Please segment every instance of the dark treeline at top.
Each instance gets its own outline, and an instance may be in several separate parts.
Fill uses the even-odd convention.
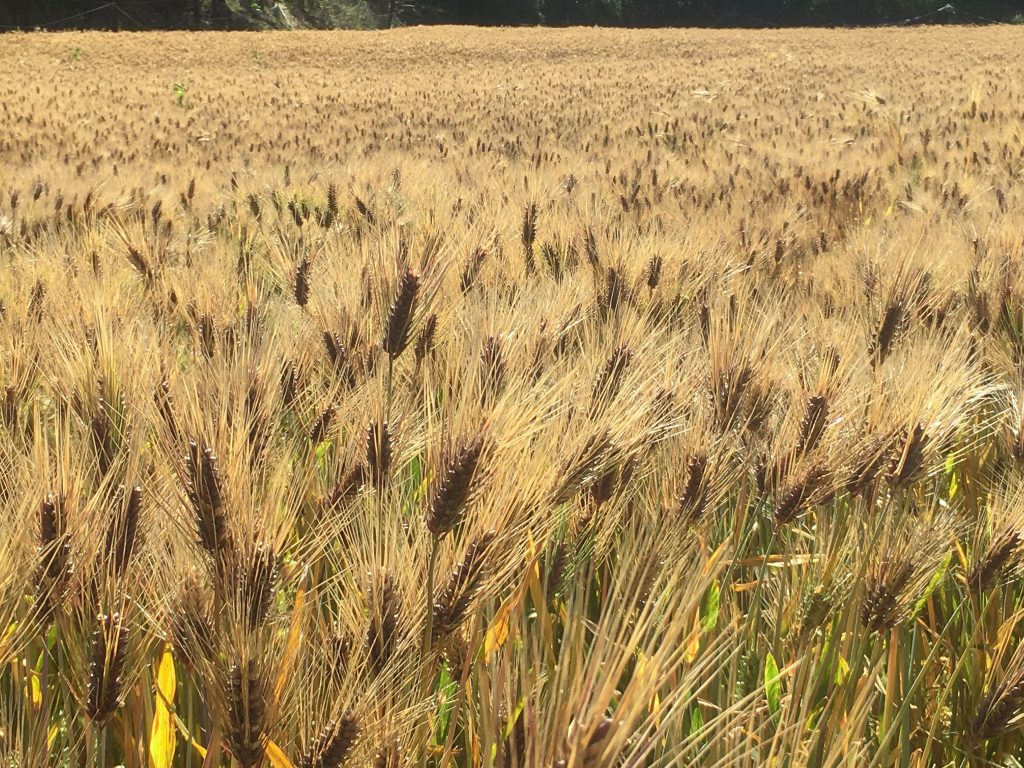
[[[0,28],[95,29],[187,29],[305,27],[382,27],[409,24],[544,25],[556,26],[591,25],[646,27],[676,26],[731,27],[824,26],[929,23],[974,23],[1024,21],[1024,0],[960,0],[946,5],[942,0],[0,0]]]

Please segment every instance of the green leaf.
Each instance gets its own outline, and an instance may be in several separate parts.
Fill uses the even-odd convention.
[[[334,443],[330,440],[325,440],[317,444],[315,452],[315,457],[317,466],[321,473],[327,474],[327,455]]]
[[[821,716],[824,711],[824,705],[820,705],[813,710],[812,710],[807,719],[806,730],[810,732],[817,729]]]
[[[936,570],[923,594],[915,605],[913,614],[916,615],[922,610],[929,598],[945,577],[952,557],[952,552],[948,552],[938,569]]]
[[[691,737],[699,733],[703,730],[705,723],[699,705],[695,705],[692,711],[691,711],[689,736]]]
[[[711,583],[708,591],[705,596],[701,610],[701,627],[704,632],[711,632],[717,625],[719,615],[720,601],[720,589],[717,579]]]
[[[434,743],[439,745],[445,742],[447,730],[457,691],[457,685],[450,673],[447,662],[441,668],[436,692],[437,710],[437,720],[434,737]]]
[[[405,485],[410,491],[409,496],[404,496],[403,503],[403,514],[407,517],[414,515],[427,497],[429,490],[430,477],[424,458],[420,455],[416,455],[406,464],[405,471],[408,481]]]
[[[778,665],[771,652],[768,652],[765,662],[764,681],[766,698],[769,710],[773,718],[777,716],[781,707],[781,679]]]
[[[525,697],[521,697],[511,715],[507,720],[502,732],[503,738],[507,739],[511,735],[512,731],[522,712],[525,706],[526,701]]]
[[[837,660],[837,665],[834,678],[835,685],[843,685],[849,677],[850,671],[849,665],[844,658],[840,655]]]
[[[417,489],[423,480],[423,463],[420,456],[416,454],[410,461],[408,467],[408,471],[412,487]]]

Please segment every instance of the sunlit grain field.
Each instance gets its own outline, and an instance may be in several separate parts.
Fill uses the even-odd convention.
[[[419,29],[382,33],[6,35],[0,45],[0,766],[302,767],[902,766],[1020,764],[1024,681],[1024,30],[993,27],[786,32]]]

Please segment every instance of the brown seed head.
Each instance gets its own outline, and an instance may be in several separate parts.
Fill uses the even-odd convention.
[[[869,353],[873,356],[876,365],[884,362],[891,352],[894,343],[902,332],[908,317],[908,311],[904,301],[894,298],[887,306],[875,335],[869,348]]]
[[[299,768],[341,768],[362,732],[360,724],[352,711],[346,711],[331,722],[308,747],[299,762]]]
[[[663,260],[661,256],[656,254],[652,256],[647,265],[645,272],[647,286],[652,291],[657,288],[660,282],[663,265]]]
[[[260,542],[239,567],[240,580],[238,586],[239,606],[250,630],[255,630],[266,622],[274,597],[279,574],[278,558],[272,548]]]
[[[427,318],[417,338],[415,348],[415,356],[418,363],[422,363],[423,359],[433,351],[437,325],[437,315],[433,312]]]
[[[977,740],[982,741],[996,738],[1011,729],[1011,723],[1024,708],[1024,671],[1014,670],[990,688],[982,700],[971,723],[971,735]]]
[[[243,768],[255,768],[263,764],[266,744],[265,730],[267,713],[267,687],[258,670],[255,661],[250,658],[247,662],[236,664],[228,671],[225,693],[227,705],[227,720],[224,734],[229,751]]]
[[[200,448],[196,442],[190,440],[186,463],[188,478],[187,495],[193,507],[200,543],[204,550],[217,559],[223,558],[230,548],[230,539],[227,523],[225,505],[216,465],[217,457],[207,445]]]
[[[703,514],[707,499],[707,484],[706,479],[708,464],[708,457],[700,452],[689,456],[686,462],[686,475],[683,489],[678,502],[678,509],[680,517],[686,524],[691,525],[699,521]]]
[[[826,426],[829,413],[829,402],[827,394],[822,393],[809,396],[800,425],[796,449],[797,455],[802,455],[814,450],[820,440]]]
[[[469,614],[486,574],[486,557],[488,550],[496,538],[496,533],[492,531],[481,535],[474,540],[467,549],[462,561],[456,566],[437,598],[433,607],[432,642],[439,643],[457,630]]]
[[[106,551],[112,565],[114,575],[118,578],[122,578],[126,572],[137,542],[142,495],[142,490],[139,486],[127,491],[124,486],[120,486],[118,492],[110,524],[107,530]]]
[[[579,450],[561,465],[551,497],[551,503],[557,507],[571,500],[579,490],[598,478],[608,461],[613,446],[608,429],[591,435]]]
[[[634,355],[626,345],[621,345],[612,352],[599,373],[592,390],[591,406],[592,410],[609,403],[614,399],[621,385],[623,377]]]
[[[309,275],[310,263],[308,259],[304,257],[295,268],[294,297],[295,301],[298,306],[303,307],[307,305],[309,297]]]
[[[370,424],[367,430],[366,453],[368,469],[371,481],[376,488],[383,489],[387,484],[390,475],[392,459],[392,436],[387,423],[374,422]]]
[[[907,608],[905,591],[912,581],[915,570],[914,564],[908,559],[896,562],[887,558],[881,564],[879,568],[866,576],[866,590],[861,612],[861,620],[866,628],[877,631],[884,631],[896,626],[905,619]]]
[[[389,573],[384,573],[379,582],[375,584],[370,596],[370,622],[366,637],[366,641],[371,667],[376,674],[381,673],[394,653],[398,638],[398,630],[400,619],[401,603],[394,580]]]
[[[531,274],[536,270],[536,264],[533,251],[537,229],[536,230],[538,210],[536,203],[531,202],[524,211],[521,232],[521,237],[523,248],[526,268],[528,273]]]
[[[776,500],[775,515],[777,523],[784,524],[791,522],[811,504],[815,501],[816,495],[824,486],[828,478],[827,468],[820,464],[815,464],[786,484]]]
[[[980,592],[986,592],[1011,573],[1019,569],[1024,562],[1024,540],[1019,532],[1014,530],[1006,530],[991,541],[982,556],[972,567],[967,576],[969,587]]]
[[[398,290],[389,310],[384,337],[382,343],[383,350],[394,360],[400,356],[408,344],[410,330],[417,296],[419,289],[419,279],[410,269],[406,268],[400,277]]]
[[[128,631],[119,613],[108,615],[99,615],[98,626],[93,636],[90,659],[86,711],[87,716],[92,722],[103,725],[120,704],[123,689],[128,640]]]
[[[506,376],[506,365],[504,359],[501,342],[497,337],[491,336],[486,339],[481,354],[482,386],[482,400],[485,407],[499,396],[504,389]]]
[[[326,438],[335,410],[334,405],[330,404],[316,417],[309,431],[309,440],[312,445],[316,446]]]
[[[173,402],[171,397],[169,383],[167,380],[162,380],[154,395],[154,401],[158,409],[158,411],[172,439],[177,441],[179,437],[179,432],[174,412]]]
[[[214,629],[209,615],[210,611],[209,601],[201,586],[195,580],[186,580],[170,609],[168,638],[178,657],[184,659],[189,666],[196,667],[200,662],[212,660],[214,651]]]
[[[70,566],[70,547],[67,523],[66,495],[48,494],[40,506],[39,518],[40,522],[39,541],[40,558],[42,566],[42,573],[48,578],[54,581],[62,580],[67,577]]]
[[[922,423],[918,423],[913,427],[913,432],[908,434],[905,428],[895,443],[895,451],[890,459],[889,470],[889,482],[896,487],[905,487],[914,483],[923,468],[927,449],[931,441]]]
[[[466,507],[471,499],[474,479],[479,461],[484,448],[483,435],[479,433],[470,439],[464,442],[446,459],[444,468],[429,505],[426,520],[427,527],[435,537],[440,537],[449,532],[459,524],[464,516]]]

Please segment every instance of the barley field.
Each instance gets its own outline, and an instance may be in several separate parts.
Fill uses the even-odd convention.
[[[0,766],[275,768],[762,766],[1020,766],[1024,745],[1024,27],[770,32],[411,29],[382,33],[14,34],[0,39]]]

